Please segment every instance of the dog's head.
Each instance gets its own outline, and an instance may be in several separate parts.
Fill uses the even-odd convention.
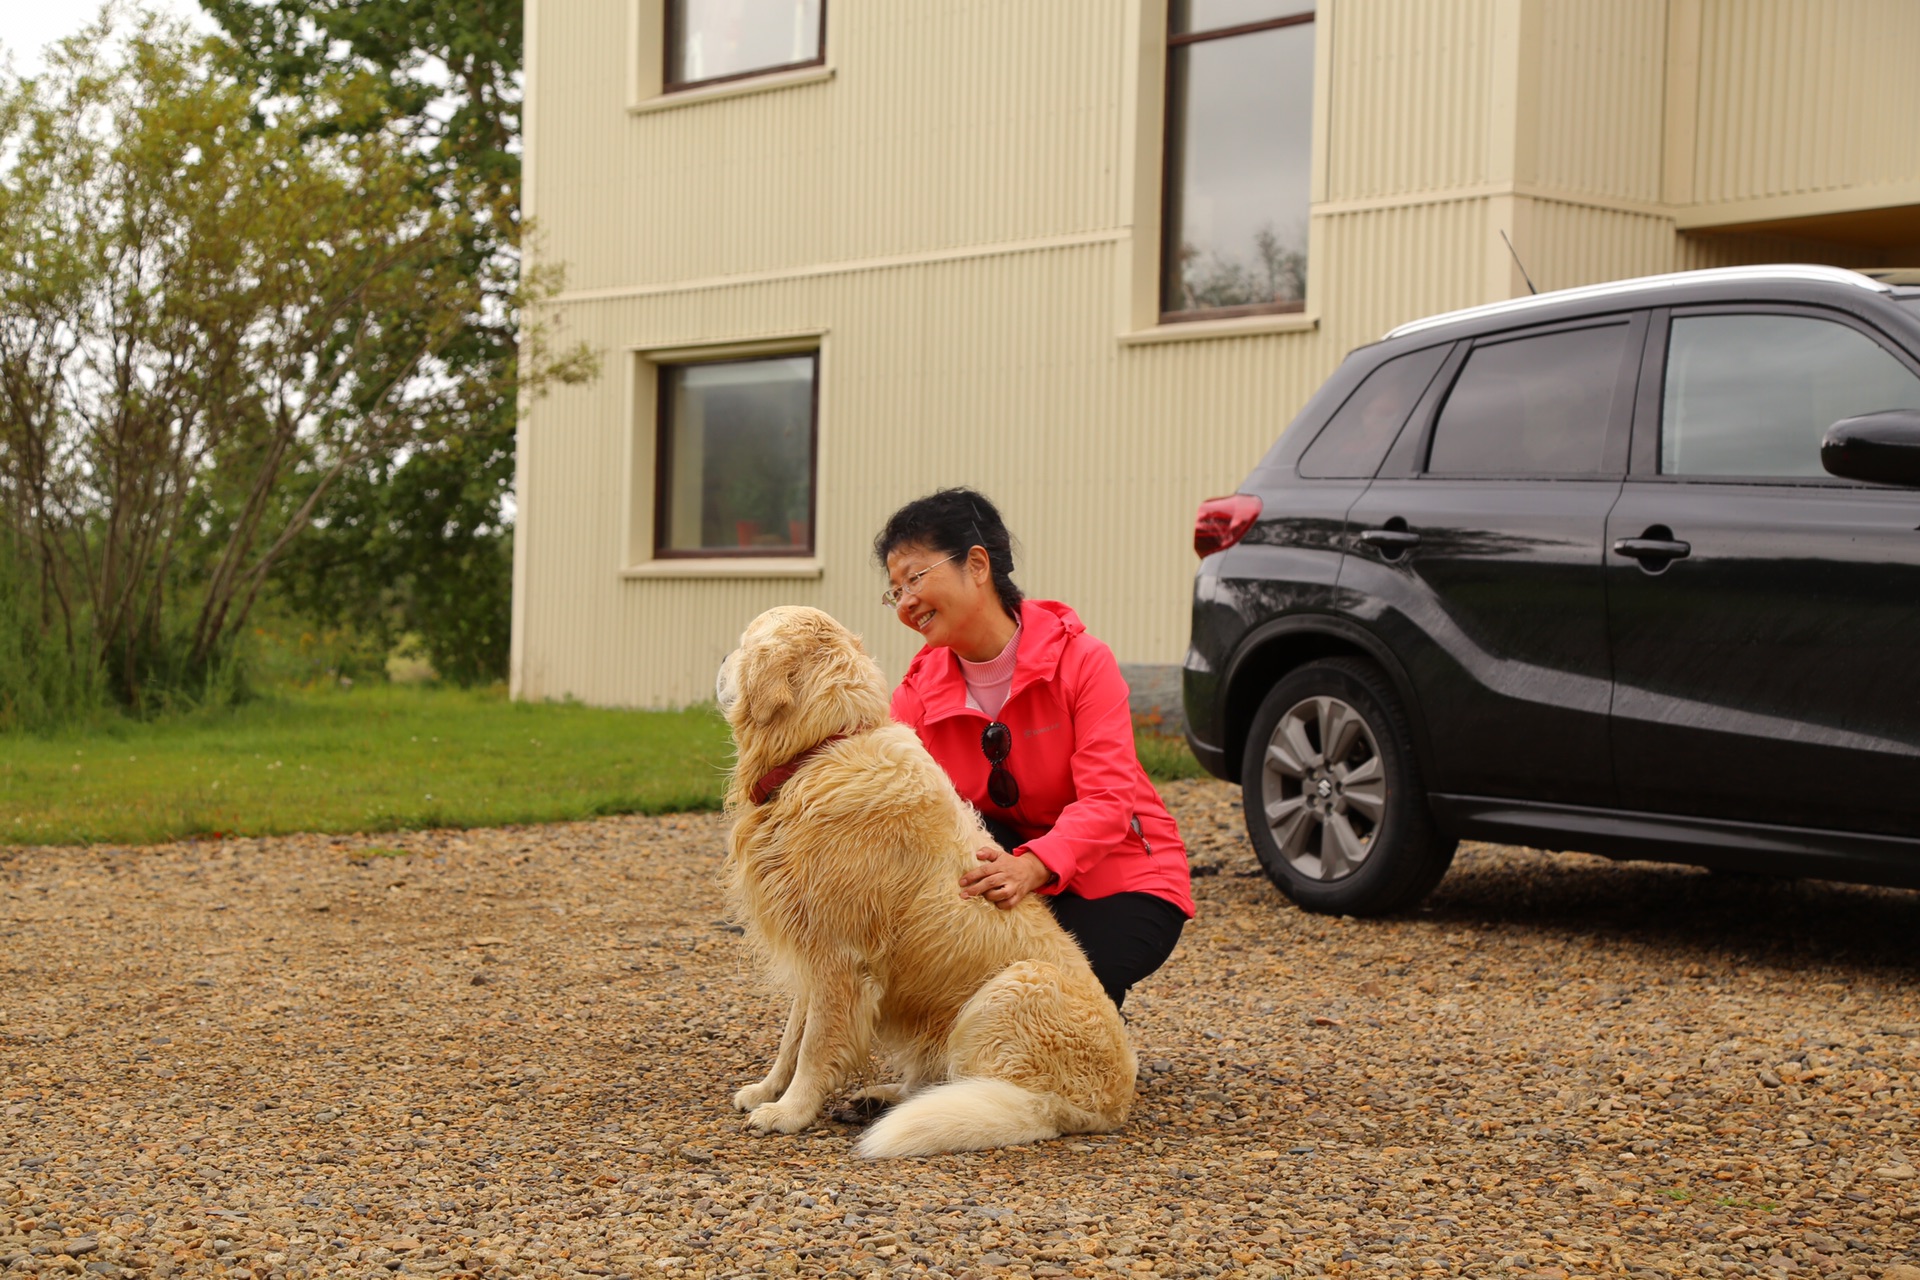
[[[880,670],[858,637],[821,610],[803,606],[780,606],[762,613],[747,626],[736,649],[722,662],[716,682],[716,697],[740,751],[741,763],[783,760],[836,733],[846,733],[888,722],[888,693]]]

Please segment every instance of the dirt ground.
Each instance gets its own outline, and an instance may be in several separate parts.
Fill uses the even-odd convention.
[[[367,838],[307,837],[134,848],[0,849],[0,1274],[177,1276],[1210,1275],[1860,1276],[1920,1280],[1920,894],[1469,846],[1424,911],[1369,923],[1297,912],[1260,875],[1240,828],[1237,790],[1200,781],[1166,789],[1191,844],[1200,912],[1168,966],[1127,1001],[1142,1066],[1137,1109],[1124,1132],[980,1154],[872,1164],[852,1155],[853,1126],[829,1121],[798,1137],[751,1136],[726,1101],[771,1056],[784,1010],[761,989],[721,903],[722,819],[709,815]]]

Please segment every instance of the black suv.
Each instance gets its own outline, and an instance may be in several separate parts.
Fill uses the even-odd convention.
[[[1183,692],[1191,747],[1211,773],[1242,784],[1250,836],[1270,876],[1302,907],[1360,915],[1405,908],[1432,890],[1462,837],[1768,873],[1920,886],[1920,274],[1786,266],[1687,272],[1523,298],[1410,323],[1348,356],[1234,495],[1202,504],[1194,538],[1200,555]]]

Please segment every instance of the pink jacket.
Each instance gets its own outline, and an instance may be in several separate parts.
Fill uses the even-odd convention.
[[[991,721],[983,712],[968,707],[966,686],[956,656],[947,648],[926,647],[915,657],[891,702],[892,717],[912,727],[970,804],[1030,837],[1023,846],[1060,877],[1045,893],[1067,890],[1091,899],[1129,891],[1152,893],[1194,915],[1186,851],[1175,823],[1139,763],[1134,744],[1128,687],[1108,646],[1089,635],[1071,608],[1059,602],[1029,600],[1024,603],[1013,684],[999,718],[1014,732],[1014,744],[1006,763],[1019,785],[1019,804],[1005,811],[992,804],[986,789],[991,768],[980,746],[981,731]]]

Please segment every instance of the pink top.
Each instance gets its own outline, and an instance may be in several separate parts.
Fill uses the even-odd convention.
[[[968,693],[967,705],[991,717],[997,718],[1009,694],[1015,670],[1020,631],[1017,624],[1015,632],[998,656],[985,662],[971,662],[956,655]]]

